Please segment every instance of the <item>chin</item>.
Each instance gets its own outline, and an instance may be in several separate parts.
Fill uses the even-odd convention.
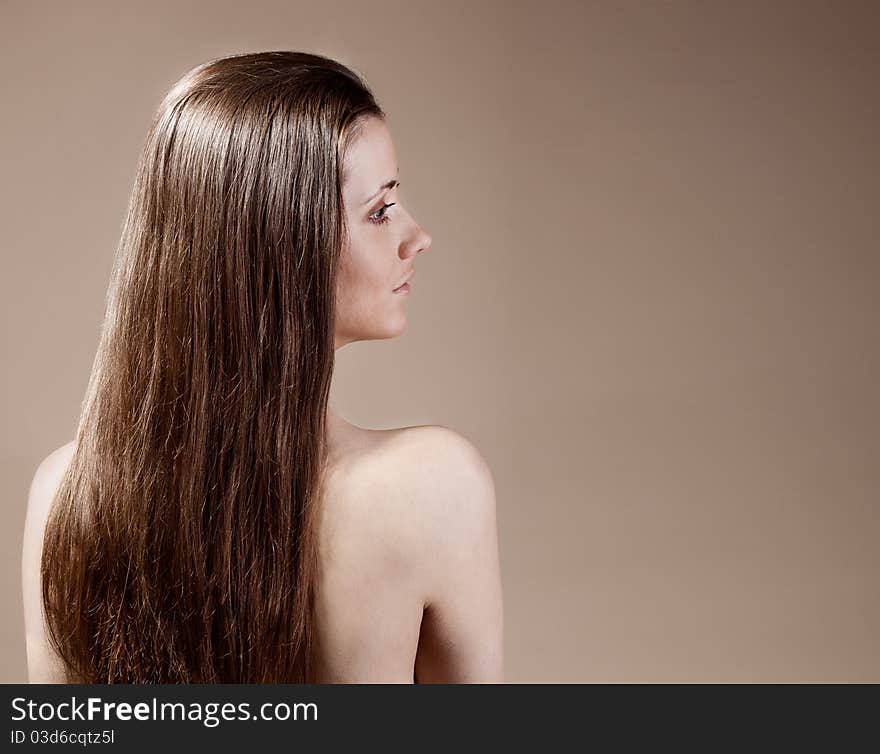
[[[400,336],[405,331],[407,322],[405,317],[401,317],[393,322],[389,322],[385,328],[383,328],[383,334],[378,337],[385,339],[394,338]]]
[[[406,329],[406,323],[404,322],[401,326],[390,331],[385,337],[388,338],[394,338],[398,337],[403,334]]]
[[[407,317],[403,314],[397,314],[378,321],[361,321],[360,326],[355,330],[348,330],[353,334],[346,338],[347,342],[391,339],[400,336],[407,328]]]

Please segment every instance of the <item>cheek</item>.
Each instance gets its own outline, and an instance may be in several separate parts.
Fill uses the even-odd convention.
[[[362,248],[356,252],[348,255],[340,264],[337,277],[337,305],[340,315],[356,317],[366,315],[377,306],[381,306],[381,297],[388,285],[388,274],[378,262],[378,254],[371,258],[366,249]]]
[[[386,254],[383,254],[383,249],[374,244],[362,243],[351,250],[346,259],[346,263],[341,271],[346,285],[353,296],[372,294],[387,286],[388,273],[387,268]]]

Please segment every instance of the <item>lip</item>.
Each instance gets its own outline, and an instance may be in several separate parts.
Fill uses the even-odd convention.
[[[413,278],[415,274],[414,268],[410,273],[392,292],[400,292],[400,289],[405,285]]]

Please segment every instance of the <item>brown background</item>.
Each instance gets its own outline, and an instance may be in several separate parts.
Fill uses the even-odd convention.
[[[72,439],[97,342],[109,273],[142,140],[161,95],[189,68],[213,56],[262,49],[301,49],[335,56],[363,73],[390,115],[406,201],[435,241],[417,266],[407,332],[397,340],[355,344],[339,351],[334,399],[348,419],[372,428],[439,422],[475,441],[494,471],[498,498],[508,681],[880,681],[878,306],[878,101],[880,5],[876,3],[548,2],[189,2],[89,3],[3,2],[0,57],[3,69],[2,190],[4,340],[1,556],[0,681],[26,681],[20,586],[20,547],[27,488],[36,465],[49,451]]]

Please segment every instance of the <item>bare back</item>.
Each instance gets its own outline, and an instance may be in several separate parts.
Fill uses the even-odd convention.
[[[331,448],[319,534],[319,575],[316,629],[320,645],[320,683],[502,682],[502,605],[493,480],[486,464],[470,442],[446,427],[428,426],[369,431],[340,421],[330,426]],[[65,682],[57,660],[47,647],[39,600],[39,554],[48,506],[73,452],[73,442],[49,455],[38,470],[31,488],[22,562],[30,682]]]

